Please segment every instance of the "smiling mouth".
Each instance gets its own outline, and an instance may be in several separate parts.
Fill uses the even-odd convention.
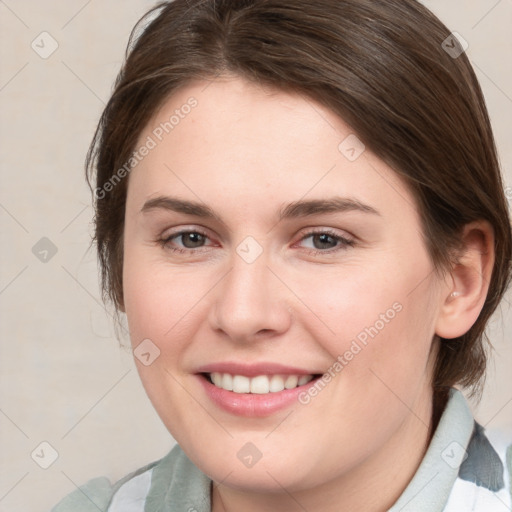
[[[306,384],[319,377],[321,374],[299,375],[261,375],[253,377],[249,377],[241,375],[234,375],[227,373],[211,372],[213,373],[201,373],[202,376],[217,388],[241,394],[262,394],[277,393],[286,390],[293,389]]]

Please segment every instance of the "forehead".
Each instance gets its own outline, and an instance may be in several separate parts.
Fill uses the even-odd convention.
[[[227,209],[236,199],[237,206],[247,212],[306,197],[347,196],[357,195],[357,199],[386,212],[391,206],[414,210],[414,200],[402,179],[367,149],[343,120],[329,109],[301,95],[262,87],[237,78],[194,83],[180,89],[167,99],[141,133],[136,147],[151,146],[145,157],[132,169],[128,196],[140,205],[149,198],[171,191],[189,197],[213,201],[215,207]]]

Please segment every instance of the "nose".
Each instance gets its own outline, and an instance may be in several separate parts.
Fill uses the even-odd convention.
[[[285,332],[289,329],[291,322],[291,310],[289,302],[291,294],[283,283],[277,276],[277,272],[269,267],[267,259],[262,255],[254,262],[248,263],[234,253],[231,269],[215,289],[215,294],[209,317],[211,327],[217,331],[221,331],[230,339],[237,343],[250,343],[258,340],[269,339]]]

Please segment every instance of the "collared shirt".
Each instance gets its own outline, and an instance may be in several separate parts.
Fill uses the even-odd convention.
[[[498,435],[488,433],[474,420],[465,398],[460,391],[451,388],[449,399],[426,453],[418,469],[406,488],[388,512],[511,512],[512,444]],[[61,501],[51,512],[211,512],[211,480],[194,465],[177,444],[165,457],[130,474],[112,486],[106,478],[93,479]]]

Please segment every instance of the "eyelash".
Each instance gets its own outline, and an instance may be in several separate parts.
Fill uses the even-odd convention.
[[[310,254],[317,255],[322,254],[322,255],[335,253],[346,249],[355,245],[355,241],[342,236],[329,229],[319,229],[307,233],[298,241],[300,242],[314,235],[328,235],[336,241],[342,243],[339,247],[326,250],[310,249],[305,250]],[[171,240],[185,234],[192,234],[190,233],[198,234],[208,239],[208,235],[200,230],[182,230],[167,237],[158,240],[158,243],[164,248],[180,254],[190,254],[196,252],[204,248],[191,249],[171,247],[170,244]]]

